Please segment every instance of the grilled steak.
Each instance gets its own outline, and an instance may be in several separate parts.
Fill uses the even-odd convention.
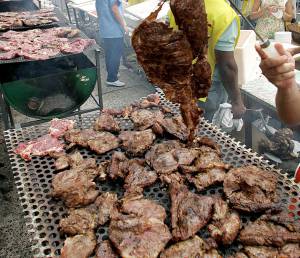
[[[113,216],[109,226],[109,237],[113,244],[118,250],[120,254],[123,258],[156,258],[163,249],[171,237],[168,227],[164,223],[164,221],[166,214],[163,207],[157,204],[153,201],[142,199],[135,199],[131,200],[127,200]]]
[[[95,258],[117,258],[120,257],[116,254],[112,248],[111,244],[109,240],[103,240],[105,241],[101,241],[97,246],[95,253]]]
[[[190,192],[186,186],[174,183],[170,186],[171,206],[171,211],[172,233],[174,240],[185,240],[193,236],[202,228],[208,223],[211,218],[213,214],[213,205],[214,201],[212,197],[198,195]]]
[[[218,253],[218,252],[215,248],[215,246],[212,246],[199,237],[198,236],[194,236],[194,237],[184,241],[179,242],[171,246],[165,250],[161,253],[160,258],[175,258],[179,257],[186,258],[184,257],[191,258],[198,258],[202,257],[209,258],[209,257],[214,258],[221,258],[221,257]]]
[[[128,153],[133,155],[135,156],[142,155],[145,151],[149,149],[156,137],[150,129],[142,131],[125,131],[120,133],[119,137],[122,142],[122,146]]]
[[[52,193],[53,197],[60,198],[64,200],[66,207],[78,207],[90,204],[95,200],[99,193],[96,189],[96,184],[93,182],[94,178],[99,174],[95,160],[89,159],[84,162],[86,163],[72,169],[61,172],[55,175],[52,181],[53,192]]]
[[[166,118],[160,122],[165,131],[183,141],[185,141],[188,139],[189,133],[188,129],[185,124],[184,124],[181,116],[177,116],[170,118]]]
[[[115,179],[119,177],[124,179],[128,172],[128,160],[124,153],[115,151],[112,155],[111,159],[111,163],[109,169],[109,176],[111,179]]]
[[[130,117],[134,125],[137,130],[144,130],[150,128],[155,124],[161,122],[164,118],[164,117],[163,113],[159,110],[151,110],[143,109],[139,109],[131,113]]]
[[[300,225],[298,221],[296,222],[285,213],[274,215],[264,215],[257,220],[246,225],[244,229],[240,233],[239,237],[239,241],[246,245],[255,246],[259,245],[272,246],[276,246],[281,247],[288,243],[300,243]]]
[[[220,197],[216,197],[214,200],[214,213],[213,217],[212,222],[208,227],[208,229],[211,235],[216,241],[225,245],[231,244],[236,238],[239,232],[241,225],[241,221],[239,216],[237,212],[230,210],[227,203]]]
[[[51,135],[57,138],[61,136],[67,131],[71,129],[73,129],[75,123],[73,120],[65,119],[59,119],[55,118],[51,120],[50,125],[49,131],[50,135]]]
[[[120,130],[120,128],[117,122],[112,115],[110,115],[106,113],[101,113],[101,114],[96,120],[94,125],[94,129],[97,131],[104,131],[115,132],[119,132]]]
[[[103,225],[107,222],[108,222],[112,213],[114,207],[117,201],[117,194],[108,192],[102,194],[96,199],[95,204],[97,206],[98,210],[98,225]]]
[[[226,176],[224,182],[224,191],[227,197],[234,208],[245,211],[252,212],[263,211],[273,207],[278,198],[276,191],[277,177],[269,171],[265,171],[254,166],[245,166],[247,167],[234,168],[229,171]]]
[[[74,152],[73,154],[67,155],[63,155],[58,157],[55,162],[55,166],[56,170],[63,170],[68,168],[70,167],[74,168],[73,167],[79,166],[84,162],[84,158],[82,156],[79,152]]]
[[[176,1],[172,1],[171,8],[175,17],[180,23],[180,30],[174,31],[165,24],[156,21],[157,16],[162,7],[163,1],[157,10],[149,15],[134,31],[132,37],[132,44],[137,56],[138,61],[143,68],[150,82],[162,88],[167,98],[173,102],[180,103],[183,120],[187,126],[191,141],[193,139],[196,127],[198,126],[200,111],[196,104],[197,98],[206,96],[207,90],[210,86],[210,68],[205,58],[207,47],[207,35],[203,37],[207,30],[201,28],[207,26],[207,19],[205,13],[204,2],[200,0],[191,5],[191,2],[187,0],[178,5]],[[192,59],[198,57],[195,73],[193,71]],[[191,35],[189,25],[199,33],[193,32]],[[184,8],[186,4],[193,6],[195,8]],[[202,42],[195,49],[195,42]],[[183,24],[190,24],[186,26],[181,26]]]
[[[77,235],[73,237],[69,237],[65,240],[63,248],[61,250],[61,258],[89,258],[92,253],[93,253],[96,246],[96,241],[95,234],[92,232],[87,233],[89,234],[83,235]]]

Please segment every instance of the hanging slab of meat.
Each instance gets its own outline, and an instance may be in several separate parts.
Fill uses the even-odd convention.
[[[73,237],[69,237],[65,240],[64,245],[61,251],[61,258],[89,258],[92,253],[93,253],[96,246],[96,237],[94,233],[95,232],[89,232],[88,234],[84,235],[77,235]]]
[[[114,118],[112,115],[105,113],[101,113],[101,114],[96,120],[94,125],[94,129],[97,131],[104,131],[115,132],[119,132],[120,130],[119,124],[118,123]]]
[[[119,257],[112,248],[111,244],[109,240],[103,240],[105,241],[101,241],[97,246],[95,253],[95,257],[98,258],[117,258]]]
[[[170,188],[171,204],[171,211],[172,233],[174,240],[185,240],[193,236],[202,228],[209,222],[213,214],[213,205],[214,201],[212,197],[198,195],[191,192],[188,189],[185,185],[176,184],[172,184]]]
[[[241,226],[241,221],[238,213],[234,211],[229,209],[227,202],[220,197],[216,197],[214,200],[214,213],[213,217],[212,222],[208,227],[208,229],[212,237],[219,243],[224,245],[228,245],[232,243],[236,238],[240,230]]]
[[[222,257],[218,252],[215,245],[214,245],[209,242],[204,241],[204,240],[197,236],[196,236],[192,238],[175,244],[171,246],[165,250],[161,253],[160,258],[173,258],[178,257],[183,258],[187,257],[188,258],[198,258],[202,257],[209,258],[220,258]]]
[[[197,48],[200,48],[198,59],[202,59],[198,66],[205,62],[205,69],[202,69],[209,73],[204,75],[205,78],[210,77],[210,71],[207,71],[207,65],[204,56],[207,50],[207,34],[205,43],[198,44],[205,39],[197,39],[201,36],[201,31],[205,31],[204,27],[207,27],[207,21],[206,16],[200,14],[205,13],[204,5],[203,1],[198,0],[195,5],[195,9],[185,9],[186,1],[181,5],[171,7],[173,12],[176,16],[183,12],[187,12],[186,16],[191,22],[191,17],[195,17],[192,21],[194,29],[200,32],[192,35],[188,31],[182,30],[174,31],[165,24],[155,21],[160,10],[162,7],[163,1],[157,10],[149,15],[134,31],[132,37],[132,44],[137,56],[138,61],[143,68],[150,82],[162,88],[166,96],[170,101],[181,104],[181,111],[183,119],[187,127],[190,141],[194,138],[195,131],[198,124],[201,111],[197,106],[197,101],[199,97],[205,97],[198,95],[197,85],[195,85],[192,61],[198,55],[196,47],[193,49],[197,42]],[[210,89],[210,83],[205,86]],[[199,22],[202,25],[198,26]]]
[[[49,134],[42,136],[27,143],[20,143],[18,147],[15,149],[15,153],[21,156],[21,158],[25,160],[30,161],[32,156],[44,156],[48,155],[53,152],[59,153],[64,151],[64,146],[63,142],[54,137]]]
[[[171,238],[171,235],[168,228],[164,223],[164,219],[166,218],[166,214],[164,208],[153,201],[142,199],[134,199],[132,200],[125,200],[124,205],[121,206],[119,210],[116,210],[112,217],[109,227],[109,238],[118,251],[121,257],[126,258],[156,258],[166,245]]]
[[[270,214],[264,215],[257,220],[253,222],[248,223],[245,227],[240,233],[239,237],[239,241],[245,245],[256,246],[264,245],[265,246],[274,246],[281,247],[289,243],[300,243],[300,225],[299,221],[295,221],[294,218],[289,217],[288,214],[283,212],[279,214],[273,215]]]
[[[91,159],[87,159],[85,163],[80,166],[76,167],[72,169],[61,172],[55,175],[52,181],[53,192],[52,193],[53,197],[60,198],[64,201],[66,206],[73,208],[82,206],[87,205],[93,202],[97,197],[100,191],[96,190],[96,185],[93,181],[99,173],[95,160]]]
[[[65,119],[59,119],[55,118],[51,120],[50,125],[49,132],[51,136],[58,138],[62,136],[65,132],[71,129],[73,129],[75,123],[73,120]]]
[[[140,131],[126,131],[122,132],[119,136],[119,138],[122,142],[122,146],[126,151],[128,153],[132,155],[137,156],[141,155],[147,150],[148,150],[153,143],[156,137],[150,129],[146,129],[148,130]]]
[[[225,194],[234,208],[244,211],[251,212],[257,212],[266,210],[276,206],[276,202],[278,201],[278,197],[276,189],[277,182],[277,178],[275,174],[268,171],[265,171],[257,167],[253,166],[244,166],[246,167],[235,168],[231,169],[226,175],[223,185]]]

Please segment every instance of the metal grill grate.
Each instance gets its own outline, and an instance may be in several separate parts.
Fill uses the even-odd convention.
[[[50,198],[52,176],[56,174],[54,166],[54,159],[47,157],[35,157],[29,162],[25,162],[15,154],[13,151],[20,142],[27,141],[47,133],[48,125],[45,124],[40,126],[30,127],[22,129],[10,130],[4,132],[5,138],[15,180],[24,214],[27,227],[32,239],[32,246],[34,257],[50,257],[59,256],[65,238],[58,233],[58,223],[61,218],[66,216],[67,211],[62,202]],[[202,120],[200,124],[199,135],[213,138],[222,148],[223,157],[224,161],[230,163],[235,166],[239,166],[252,164],[267,170],[273,171],[279,175],[279,180],[278,189],[281,194],[281,202],[289,209],[290,215],[298,219],[300,215],[300,190],[298,186],[288,179],[286,174],[276,169],[256,154],[231,138],[207,122]],[[156,200],[165,207],[168,215],[170,215],[170,201],[166,188],[158,183],[145,189],[145,197]],[[118,193],[119,197],[123,194],[122,185],[118,182],[97,182],[97,186],[102,192],[111,191]],[[81,120],[77,120],[77,126],[83,128],[90,128],[97,115],[95,113],[83,116]],[[111,152],[105,155],[100,156],[88,150],[79,148],[80,153],[86,158],[91,157],[96,158],[98,163],[111,158]],[[107,225],[97,229],[97,237],[100,239],[108,239],[107,230]],[[132,130],[132,124],[130,120],[118,118],[121,123],[122,130]],[[178,106],[166,101],[161,91],[158,90],[164,104],[170,107],[176,112],[178,112]],[[211,187],[205,193],[213,194],[222,193],[222,187]],[[229,249],[223,250],[224,254],[229,254],[239,246],[233,246]],[[242,214],[242,219],[243,223],[254,218]],[[205,235],[204,230],[200,233]],[[196,190],[191,187],[192,192]],[[167,225],[171,222],[167,220]]]

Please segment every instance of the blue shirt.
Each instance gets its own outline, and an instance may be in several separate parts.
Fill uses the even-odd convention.
[[[224,51],[224,52],[229,51],[234,51],[235,47],[235,42],[238,35],[238,25],[236,20],[234,20],[224,33],[221,36],[215,47],[215,50]],[[213,76],[213,81],[220,81],[220,75],[218,67],[218,65],[216,65],[215,70]]]
[[[120,38],[124,36],[124,30],[120,24],[116,19],[112,11],[112,7],[115,3],[116,4],[118,5],[120,14],[123,15],[123,13],[122,0],[96,0],[96,9],[98,14],[100,34],[101,38]]]

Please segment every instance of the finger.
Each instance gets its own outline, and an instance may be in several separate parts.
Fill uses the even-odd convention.
[[[267,54],[264,52],[259,44],[255,44],[255,48],[258,54],[260,55],[261,59],[265,59],[268,58]]]
[[[271,75],[276,75],[286,73],[290,73],[288,72],[294,71],[295,67],[295,65],[291,63],[285,63],[281,65],[271,69],[269,69],[268,74]]]
[[[268,78],[269,80],[274,82],[274,84],[277,82],[283,81],[291,79],[294,79],[295,77],[295,72],[293,71],[290,72],[281,74],[275,75],[277,76],[272,75],[268,76]]]
[[[288,57],[289,52],[284,48],[282,44],[278,43],[277,42],[274,46],[279,54],[282,55],[287,55]]]
[[[288,57],[286,55],[282,55],[284,56],[280,56],[275,58],[269,58],[262,60],[261,65],[266,68],[269,69],[282,65],[288,61]]]

